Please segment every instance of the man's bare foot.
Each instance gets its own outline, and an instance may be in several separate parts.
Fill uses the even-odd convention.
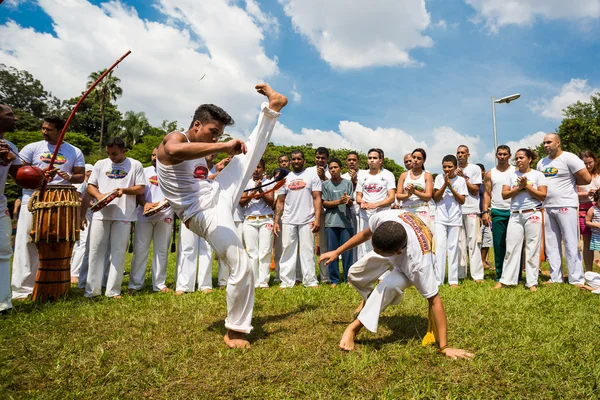
[[[573,284],[573,286],[581,289],[584,287],[584,284]]]
[[[365,305],[365,300],[363,299],[359,305],[355,310],[354,312],[355,316],[359,316],[357,315],[361,312]]]
[[[312,285],[308,286],[310,288],[317,289],[320,287],[317,285]]]
[[[337,287],[337,284],[333,283],[331,285],[332,289],[333,288]]]
[[[268,287],[261,287],[262,290],[267,290],[270,288]]]
[[[204,289],[202,289],[202,292],[205,293],[212,293],[212,289],[208,288]]]
[[[354,339],[355,341],[356,336],[363,327],[362,323],[357,319],[351,323],[346,329],[343,334],[341,340],[339,344],[339,348],[346,351],[353,351],[355,348],[355,344]]]
[[[229,330],[228,330],[224,337],[224,340],[228,347],[233,348],[250,348],[250,343],[245,338],[245,333]]]
[[[460,286],[457,284],[450,284],[450,287],[454,288],[458,288]]]
[[[75,276],[71,276],[71,284],[78,284],[78,277]]]
[[[536,292],[537,290],[537,286],[532,286],[529,288],[530,292]]]
[[[476,283],[481,283],[485,281],[482,279],[478,279],[480,280],[475,280]]]
[[[176,291],[175,294],[174,292],[175,296],[180,296],[184,294],[185,292],[181,290]]]
[[[265,95],[269,100],[269,108],[274,111],[279,112],[288,102],[287,97],[275,91],[267,84],[263,83],[264,84],[257,84],[255,87],[258,93]]]
[[[501,289],[503,287],[502,283],[498,282],[497,282],[495,286],[491,289],[494,290]]]
[[[163,288],[159,291],[163,293],[167,293],[171,292],[171,289],[170,289],[166,287]]]
[[[220,290],[226,289],[226,286],[222,285],[218,287]]]
[[[117,296],[113,296],[110,298],[115,299],[122,299],[122,296],[120,295],[115,295]]]

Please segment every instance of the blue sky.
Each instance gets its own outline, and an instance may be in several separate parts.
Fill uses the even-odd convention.
[[[122,80],[124,96],[117,102],[121,111],[144,111],[155,125],[168,118],[186,127],[195,106],[206,101],[221,105],[238,121],[231,134],[242,137],[251,131],[261,99],[251,89],[256,82],[266,81],[291,99],[271,140],[287,144],[311,143],[331,147],[350,147],[364,151],[371,147],[382,147],[390,157],[400,162],[404,153],[423,146],[428,152],[428,168],[437,172],[440,158],[464,142],[471,147],[472,162],[482,162],[491,167],[493,141],[490,97],[521,93],[519,101],[497,105],[498,142],[518,146],[537,145],[545,132],[553,131],[560,123],[562,108],[576,100],[585,100],[600,87],[599,58],[600,0],[568,2],[560,0],[403,0],[354,1],[344,0],[204,0],[106,1],[65,0],[6,0],[0,7],[0,62],[31,71],[47,88],[60,98],[70,98],[83,91],[88,73],[105,68],[128,49],[133,51],[116,73]]]

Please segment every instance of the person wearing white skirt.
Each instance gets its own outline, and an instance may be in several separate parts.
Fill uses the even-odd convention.
[[[547,192],[547,179],[541,172],[531,169],[530,165],[535,159],[535,154],[529,149],[522,148],[515,153],[516,169],[503,185],[502,192],[503,199],[511,199],[511,212],[507,232],[506,252],[501,277],[499,281],[493,289],[498,289],[504,286],[514,286],[518,284],[518,280],[520,273],[522,244],[525,237],[526,285],[531,291],[535,291],[538,283],[541,244],[543,227],[542,222],[542,211],[541,207]]]

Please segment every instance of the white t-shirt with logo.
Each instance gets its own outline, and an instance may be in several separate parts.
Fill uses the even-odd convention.
[[[479,192],[475,195],[468,193],[465,199],[465,202],[462,206],[462,214],[480,214],[479,197]],[[482,176],[480,167],[475,164],[468,164],[465,168],[461,168],[465,177],[468,177],[471,184],[478,185],[482,184]]]
[[[101,193],[107,194],[118,188],[127,188],[138,185],[146,185],[146,180],[144,174],[144,169],[142,165],[139,161],[126,157],[122,163],[114,163],[108,158],[100,160],[95,164],[91,175],[88,181],[88,185],[95,185]],[[136,195],[123,195],[119,198],[116,198],[106,206],[93,214],[93,220],[137,221],[136,204]]]
[[[385,222],[391,221],[399,223],[405,228],[407,235],[407,248],[399,255],[390,257],[386,257],[394,266],[404,273],[417,290],[423,297],[428,298],[435,296],[438,292],[438,287],[436,275],[434,269],[434,259],[430,243],[421,243],[423,232],[419,228],[409,222],[413,218],[418,218],[418,217],[403,210],[387,210],[377,213],[369,219],[369,228],[374,233],[378,227]],[[402,214],[407,214],[407,219],[403,219]]]
[[[321,192],[322,185],[321,181],[314,171],[306,169],[298,174],[292,171],[286,176],[286,184],[278,190],[278,195],[286,195],[282,220],[283,223],[295,225],[305,225],[314,221],[315,213],[312,192]]]
[[[504,184],[510,188],[511,190],[519,186],[518,179],[522,176],[526,176],[528,181],[528,185],[531,185],[534,189],[538,189],[539,186],[548,186],[546,177],[540,171],[532,170],[524,174],[516,169]],[[526,210],[538,208],[542,205],[541,201],[537,199],[524,189],[511,198],[510,210],[513,211]]]
[[[43,170],[48,167],[56,146],[51,144],[44,140],[26,145],[19,153],[23,160],[27,163],[40,168]],[[80,149],[64,141],[61,145],[53,166],[53,167],[65,172],[72,174],[73,167],[85,167],[85,163],[83,155]],[[71,183],[63,179],[57,174],[48,185],[72,185]],[[31,195],[36,190],[23,189],[22,206],[26,205]]]
[[[363,171],[358,177],[356,193],[362,193],[362,201],[373,203],[379,202],[385,200],[388,196],[388,190],[395,189],[396,187],[394,175],[389,171],[383,168],[378,174],[374,175],[370,174],[368,170]],[[367,217],[369,217],[377,212],[389,209],[389,206],[366,210],[361,209],[361,213],[365,213]]]
[[[7,199],[5,195],[5,186],[9,171],[10,167],[13,165],[23,165],[18,155],[19,153],[17,148],[14,144],[7,140],[3,140],[10,148],[15,155],[17,155],[15,160],[7,163],[0,160],[0,213],[5,214],[8,212],[7,205]],[[22,202],[22,206],[23,205],[27,204]]]
[[[145,188],[144,197],[146,202],[152,203],[159,202],[165,199],[164,195],[158,184],[158,175],[154,166],[150,166],[143,169],[145,180]],[[161,211],[150,217],[145,217],[143,214],[144,208],[141,206],[137,206],[137,220],[143,222],[151,222],[164,220],[168,218],[172,220],[174,212],[171,207]]]
[[[546,157],[537,163],[537,170],[543,173],[547,179],[548,186],[546,198],[544,202],[544,207],[579,207],[579,200],[577,192],[575,173],[585,168],[585,163],[574,154],[569,152],[562,152],[561,155],[553,159]]]
[[[462,217],[461,204],[458,203],[450,189],[447,186],[441,200],[436,205],[435,223],[451,226],[462,226]],[[456,175],[455,177],[450,179],[453,188],[457,193],[466,197],[468,193],[465,178]],[[436,177],[434,184],[434,190],[440,189],[444,184],[444,175],[442,173]]]
[[[251,216],[273,215],[273,210],[266,202],[263,197],[253,198],[242,208],[244,217]],[[248,183],[245,188],[247,190],[256,187],[255,181],[251,179]],[[274,184],[270,184],[262,188],[263,191],[267,191],[271,189]],[[268,180],[263,178],[260,184],[264,184]]]

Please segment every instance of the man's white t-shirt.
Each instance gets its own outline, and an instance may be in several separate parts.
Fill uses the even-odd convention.
[[[95,164],[91,175],[88,181],[88,185],[93,185],[97,187],[100,193],[107,194],[118,188],[127,188],[138,185],[146,185],[143,166],[139,161],[126,157],[122,163],[114,163],[108,158],[100,160]],[[119,198],[116,198],[105,207],[93,214],[93,220],[137,221],[136,204],[136,195],[123,195]]]
[[[576,185],[575,173],[585,168],[585,163],[574,154],[569,152],[562,152],[561,155],[553,159],[546,157],[539,161],[536,169],[544,174],[547,179],[548,186],[546,198],[544,202],[544,207],[579,207],[579,200]]]
[[[43,170],[48,167],[56,146],[51,144],[44,140],[32,143],[25,146],[19,153],[25,163],[38,167]],[[80,167],[85,168],[85,164],[84,157],[80,149],[64,141],[61,145],[53,166],[53,167],[65,172],[72,174],[73,167]],[[48,185],[72,185],[71,183],[63,179],[57,174]],[[22,206],[26,205],[31,195],[36,190],[23,189]]]
[[[450,189],[447,186],[441,200],[436,205],[435,223],[451,226],[462,226],[462,215],[461,206],[455,198]],[[450,179],[453,188],[457,193],[466,197],[468,193],[465,178],[456,175],[455,177]],[[436,177],[434,184],[434,190],[440,189],[444,184],[444,175],[442,173]]]
[[[518,181],[517,180],[522,176],[526,176],[528,181],[528,185],[531,185],[534,189],[538,189],[539,186],[548,186],[546,177],[540,171],[532,170],[524,174],[516,169],[504,184],[510,188],[511,190],[519,186]],[[542,205],[541,201],[532,196],[532,195],[524,189],[511,198],[510,210],[514,211],[534,209],[539,207]]]
[[[273,214],[273,210],[266,202],[263,197],[253,198],[242,208],[244,217],[251,216],[258,216],[271,215]],[[256,186],[255,182],[251,179],[248,183],[245,188],[246,190],[255,188]],[[270,184],[262,188],[263,191],[267,191],[271,189],[274,184]],[[267,183],[267,179],[263,178],[261,184]]]
[[[286,184],[278,190],[278,194],[286,196],[282,218],[283,223],[295,225],[305,225],[314,222],[315,214],[312,192],[321,192],[322,185],[321,181],[314,171],[306,169],[299,173],[291,171],[286,178]]]
[[[355,215],[359,215],[358,214],[360,210],[360,205],[355,200],[354,203],[352,207],[350,208],[351,214]],[[357,184],[354,188],[353,197],[353,199],[356,199],[356,193],[357,193],[356,189],[358,186],[358,182],[361,177],[361,173],[365,172],[361,170],[357,170],[356,177]],[[341,177],[348,180],[352,183],[352,179],[348,171],[347,173],[342,174]]]
[[[327,165],[323,168],[325,168],[325,176],[329,179],[331,179],[331,175],[328,168],[328,165]],[[307,169],[307,170],[312,171],[317,175],[318,178],[317,166],[316,165],[308,168]]]
[[[465,202],[462,206],[462,214],[480,214],[479,196],[479,192],[475,195],[468,193],[465,199]],[[474,185],[478,184],[482,184],[482,176],[480,167],[475,164],[469,164],[464,168],[462,168],[463,174],[464,176],[469,178],[469,182]]]
[[[374,175],[370,174],[368,170],[362,171],[358,178],[356,193],[362,193],[362,201],[370,203],[375,203],[385,200],[388,196],[388,190],[394,189],[396,188],[395,177],[391,172],[383,168],[378,174]],[[361,210],[361,212],[366,212],[366,216],[369,217],[375,213],[380,211],[389,209],[389,204],[388,206],[375,209]]]
[[[146,202],[153,203],[163,201],[165,198],[163,193],[158,184],[158,175],[154,166],[150,166],[143,169],[145,180],[145,188],[144,197]],[[151,222],[164,220],[168,218],[172,220],[174,212],[172,208],[170,207],[155,214],[149,217],[145,217],[143,214],[144,208],[141,206],[137,206],[137,220],[141,222]]]
[[[19,157],[19,153],[17,148],[14,144],[7,140],[3,140],[10,148],[16,157],[16,159],[12,161],[7,163],[1,160],[0,161],[0,213],[6,214],[8,212],[7,205],[7,199],[5,195],[5,186],[9,171],[10,167],[13,165],[23,165]],[[22,202],[22,205],[26,204]]]
[[[387,210],[377,213],[369,219],[369,228],[374,233],[378,227],[385,222],[391,221],[399,223],[405,228],[407,235],[407,246],[400,255],[387,257],[394,266],[404,273],[417,290],[423,297],[428,298],[435,296],[439,292],[436,275],[434,269],[434,259],[431,247],[431,237],[428,243],[422,242],[424,233],[415,222],[418,217],[412,214],[402,210]],[[431,235],[430,230],[426,234]]]

